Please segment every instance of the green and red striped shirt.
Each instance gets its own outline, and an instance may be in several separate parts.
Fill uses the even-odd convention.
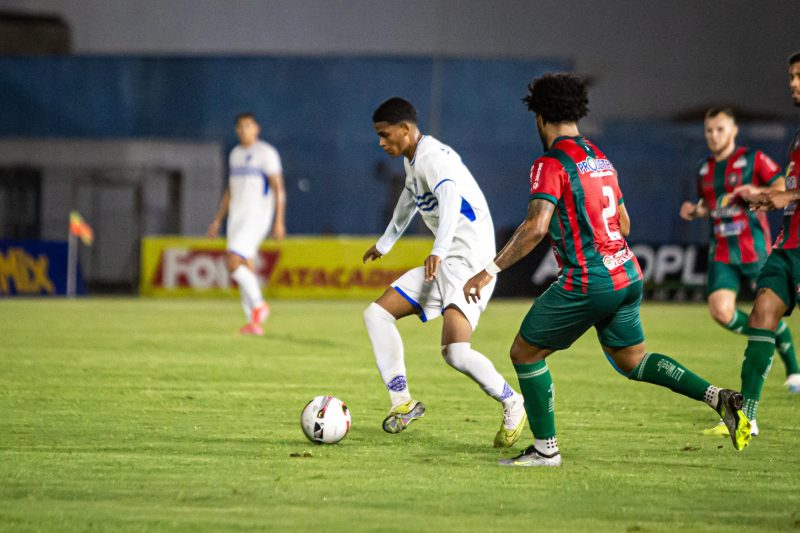
[[[782,228],[775,242],[775,248],[786,249],[794,249],[800,247],[800,212],[797,201],[792,201],[785,207]],[[800,130],[798,130],[790,146],[787,159],[786,176],[786,190],[798,190],[798,183],[800,180]]]
[[[582,136],[557,138],[548,151],[533,163],[530,178],[530,200],[543,199],[555,203],[555,211],[550,222],[549,233],[560,269],[558,285],[567,291],[588,292],[604,292],[622,289],[643,278],[640,266],[621,233],[618,206],[624,203],[614,166],[596,146]]]
[[[750,211],[745,203],[732,192],[741,185],[768,186],[781,176],[779,166],[761,151],[739,147],[724,161],[716,161],[712,155],[700,165],[697,178],[697,196],[703,199],[710,212],[711,228],[709,256],[711,260],[727,264],[741,264],[762,262],[768,256],[771,239],[766,213]]]

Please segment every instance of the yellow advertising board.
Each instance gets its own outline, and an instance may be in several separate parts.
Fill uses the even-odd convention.
[[[269,241],[263,244],[256,259],[256,270],[267,298],[376,298],[393,281],[410,269],[422,265],[432,247],[432,239],[419,237],[405,237],[398,241],[390,253],[377,261],[364,265],[361,260],[364,252],[377,241],[375,237],[335,237],[291,237],[279,242]],[[226,296],[239,294],[225,266],[225,240],[187,237],[146,237],[142,241],[140,294],[147,296]]]

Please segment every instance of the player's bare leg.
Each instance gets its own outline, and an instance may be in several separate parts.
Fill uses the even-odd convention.
[[[412,421],[422,417],[425,411],[423,403],[411,399],[405,370],[403,343],[395,323],[397,319],[416,314],[416,309],[394,289],[389,287],[380,298],[368,306],[364,313],[364,320],[372,345],[378,369],[390,396],[391,408],[382,425],[385,432],[398,433],[404,430]]]
[[[635,345],[624,347],[602,346],[603,350],[613,361],[619,372],[632,380],[646,382],[666,387],[682,395],[704,402],[717,412],[724,422],[735,449],[742,450],[748,443],[751,437],[751,427],[748,419],[742,411],[743,397],[741,393],[728,389],[721,389],[712,385],[670,357],[665,355],[646,351],[644,342]]]
[[[741,323],[741,319],[737,314],[736,303],[736,293],[729,289],[719,289],[709,294],[707,301],[709,313],[713,320],[725,328],[740,334],[746,325],[747,315],[743,313],[745,322]],[[738,317],[740,320],[736,321]]]
[[[503,405],[503,419],[494,440],[494,447],[511,447],[519,438],[523,430],[527,418],[524,407],[524,400],[521,395],[514,391],[497,371],[490,360],[480,353],[471,348],[472,325],[457,306],[451,305],[444,310],[441,342],[442,348],[441,353],[448,364],[474,381],[490,396]]]
[[[227,267],[231,276],[238,284],[243,308],[248,321],[238,332],[242,335],[252,335],[259,336],[263,335],[263,323],[269,315],[269,307],[263,298],[258,280],[254,270],[254,261],[232,252],[228,252],[226,259]]]

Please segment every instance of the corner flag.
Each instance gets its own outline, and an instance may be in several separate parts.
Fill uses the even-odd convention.
[[[70,212],[70,217],[69,230],[71,234],[80,238],[84,245],[90,246],[93,241],[93,231],[78,212],[74,210]]]

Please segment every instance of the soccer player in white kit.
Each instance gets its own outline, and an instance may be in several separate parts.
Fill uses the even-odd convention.
[[[388,253],[418,211],[435,237],[434,245],[423,266],[412,269],[394,282],[363,314],[381,376],[389,392],[391,408],[383,423],[385,432],[400,433],[413,421],[424,416],[425,406],[411,397],[406,376],[403,345],[394,321],[415,314],[424,322],[443,315],[441,353],[448,364],[471,378],[490,396],[503,405],[503,421],[494,441],[494,447],[511,447],[519,438],[526,420],[523,397],[513,390],[485,356],[471,348],[471,337],[488,299],[473,304],[467,301],[462,290],[465,281],[492,259],[496,251],[493,224],[486,200],[477,183],[456,152],[436,139],[418,131],[416,109],[406,100],[394,97],[381,104],[373,114],[373,122],[382,149],[392,157],[404,156],[406,176],[405,185],[385,233],[363,256],[364,262],[378,259]]]
[[[215,238],[218,234],[221,221],[228,215],[227,237],[227,268],[239,287],[242,305],[248,321],[238,332],[243,335],[263,335],[263,324],[270,312],[261,292],[254,261],[260,245],[272,229],[272,237],[278,241],[285,237],[285,191],[279,154],[273,146],[259,139],[260,127],[252,113],[239,113],[236,118],[236,133],[240,142],[231,152],[229,158],[229,182],[220,202],[219,207],[207,231],[208,237]]]

